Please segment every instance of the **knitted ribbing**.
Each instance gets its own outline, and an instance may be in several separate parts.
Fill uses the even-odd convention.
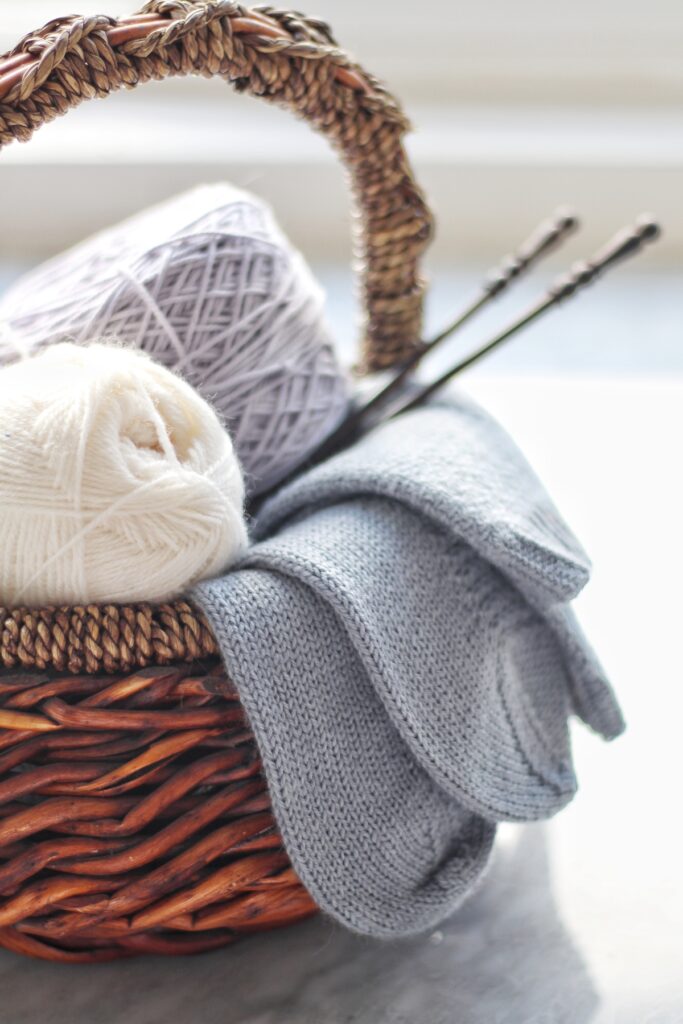
[[[484,870],[498,820],[533,820],[551,815],[570,800],[575,790],[566,721],[572,710],[608,738],[623,728],[619,710],[598,664],[566,606],[588,578],[588,561],[516,447],[490,417],[460,397],[397,419],[283,489],[262,510],[254,526],[255,543],[236,572],[200,586],[195,595],[210,620],[259,742],[278,822],[294,866],[320,906],[353,929],[375,935],[399,935],[428,928],[456,907]]]

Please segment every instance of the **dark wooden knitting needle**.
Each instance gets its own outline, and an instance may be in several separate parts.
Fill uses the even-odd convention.
[[[457,364],[435,381],[424,387],[408,401],[390,408],[379,420],[385,420],[420,405],[428,397],[459,373],[465,370],[546,312],[598,278],[608,268],[640,252],[648,242],[656,240],[660,233],[660,228],[650,217],[644,215],[631,227],[623,229],[589,260],[575,263],[569,271],[559,277],[541,299],[524,315],[491,341]],[[303,468],[314,466],[344,446],[337,430],[331,437],[336,442],[331,446],[329,440],[313,452]],[[260,496],[254,503],[253,513],[276,488],[272,488],[269,492]],[[300,467],[276,486],[281,487],[302,471]],[[344,441],[352,439],[344,435]]]
[[[458,363],[435,380],[422,388],[408,400],[388,410],[387,418],[392,417],[421,405],[426,399],[457,375],[465,370],[554,307],[573,296],[596,280],[609,268],[641,252],[647,243],[654,241],[660,235],[660,227],[650,217],[643,215],[633,226],[621,230],[588,260],[575,263],[568,271],[556,279],[546,293],[521,317],[486,344]]]
[[[447,338],[453,335],[490,302],[502,294],[512,282],[518,279],[541,259],[557,249],[579,227],[579,220],[572,211],[561,206],[548,218],[538,225],[529,237],[512,253],[507,255],[497,267],[488,272],[478,292],[461,313],[433,338],[416,348],[414,352],[389,381],[364,404],[351,412],[323,446],[325,454],[343,446],[344,441],[354,433],[361,420],[393,394],[398,391],[421,360]]]
[[[462,327],[485,306],[504,292],[512,282],[518,279],[538,261],[558,248],[579,226],[579,220],[575,213],[566,207],[559,207],[550,217],[541,222],[515,252],[504,257],[498,266],[488,272],[478,292],[461,313],[431,340],[417,347],[406,363],[404,363],[386,385],[361,406],[353,408],[331,435],[309,455],[304,468],[317,464],[341,449],[352,440],[371,411],[384,404],[390,396],[399,389],[424,356]],[[300,472],[302,467],[297,467],[278,487],[286,483]],[[268,496],[263,494],[256,504],[260,503]]]

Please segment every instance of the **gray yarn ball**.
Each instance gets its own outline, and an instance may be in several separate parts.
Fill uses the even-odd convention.
[[[301,255],[290,246],[264,202],[229,185],[202,186],[153,208],[91,238],[26,275],[7,292],[0,303],[0,363],[14,360],[18,355],[66,339],[82,343],[110,338],[142,348],[163,365],[182,374],[217,410],[230,432],[252,496],[268,489],[295,469],[337,427],[347,410],[350,388],[347,377],[337,361],[323,312],[323,295]]]

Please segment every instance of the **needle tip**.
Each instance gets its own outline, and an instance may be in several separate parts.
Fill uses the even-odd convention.
[[[661,227],[651,214],[643,214],[638,218],[637,225],[642,239],[648,241],[657,239],[661,233]]]
[[[568,233],[576,230],[580,225],[580,221],[575,211],[567,206],[561,206],[555,212],[554,218],[560,230],[564,233]]]

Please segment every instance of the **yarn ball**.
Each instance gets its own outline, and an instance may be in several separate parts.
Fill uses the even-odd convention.
[[[215,413],[191,386],[138,351],[111,345],[76,346],[65,342],[0,370],[0,602],[8,607],[105,603],[160,602],[176,596],[192,583],[227,569],[246,548],[247,536],[243,510],[244,490],[241,470],[230,439]]]
[[[83,343],[110,337],[143,349],[164,365],[179,372],[208,399],[228,425],[251,495],[267,490],[295,469],[339,425],[347,410],[350,390],[347,376],[338,363],[323,312],[323,295],[301,255],[291,247],[264,202],[227,184],[196,188],[99,234],[29,273],[11,288],[0,303],[0,363],[59,340]]]

